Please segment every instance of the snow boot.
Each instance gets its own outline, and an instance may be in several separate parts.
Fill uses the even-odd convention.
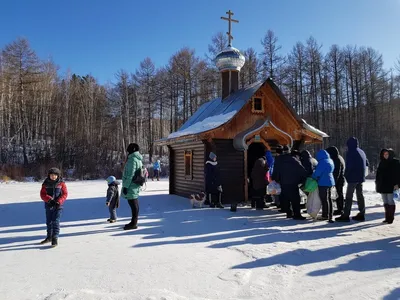
[[[385,219],[381,222],[384,223],[388,223],[389,215],[389,204],[384,204],[385,215]]]
[[[342,215],[339,217],[335,218],[335,221],[340,222],[350,222],[350,218],[348,217],[344,217],[346,216]]]
[[[395,211],[396,209],[396,205],[388,205],[388,217],[387,222],[388,224],[392,224],[394,220]]]
[[[130,230],[137,229],[137,225],[136,225],[133,223],[129,223],[125,225],[123,229],[126,230]]]
[[[297,216],[293,216],[293,220],[300,220],[301,221],[306,220],[306,217],[302,216],[303,215],[299,215]]]
[[[351,218],[353,219],[352,220],[361,222],[365,221],[365,216],[363,214],[359,213],[355,216]]]
[[[57,238],[53,238],[51,242],[51,247],[53,248],[58,246],[58,239]]]
[[[109,223],[114,223],[118,220],[113,219],[110,219]]]
[[[339,210],[335,210],[333,213],[333,215],[337,216],[335,215],[337,215],[341,216],[343,213],[343,211]]]
[[[51,242],[51,238],[49,237],[45,237],[47,238],[42,241],[39,243],[43,245],[44,244],[50,243]]]

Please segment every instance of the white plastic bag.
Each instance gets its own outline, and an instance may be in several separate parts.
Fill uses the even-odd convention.
[[[307,200],[307,212],[312,218],[316,219],[321,208],[321,202],[318,189],[309,194]]]
[[[394,191],[393,194],[393,199],[396,201],[400,201],[400,190],[398,189]]]
[[[281,193],[281,188],[280,184],[274,181],[272,181],[272,182],[268,184],[267,189],[267,194],[270,195],[280,195]]]
[[[334,200],[338,199],[339,196],[338,195],[336,187],[332,187],[331,190],[331,199]]]

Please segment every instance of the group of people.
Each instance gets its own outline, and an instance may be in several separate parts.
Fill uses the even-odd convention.
[[[299,187],[303,185],[309,176],[318,182],[318,191],[322,207],[322,215],[320,219],[333,222],[332,215],[341,215],[334,220],[341,222],[349,222],[352,205],[353,194],[356,192],[359,213],[351,219],[358,221],[365,221],[365,202],[363,194],[363,188],[368,166],[368,161],[364,152],[359,148],[357,139],[353,137],[347,141],[346,161],[341,157],[336,147],[330,147],[325,150],[320,150],[314,159],[308,151],[290,150],[288,146],[277,146],[275,159],[268,150],[266,155],[257,159],[251,173],[251,180],[256,209],[263,209],[265,204],[264,199],[268,183],[274,181],[280,184],[281,190],[279,197],[274,196],[276,204],[280,205],[281,211],[286,213],[287,218],[298,220],[307,219],[301,215]],[[61,176],[61,171],[56,168],[51,168],[41,188],[40,195],[45,204],[47,235],[41,244],[51,243],[52,247],[57,247],[60,228],[60,221],[63,205],[68,196],[67,187]],[[395,191],[399,191],[400,181],[400,163],[392,149],[383,149],[380,154],[380,161],[376,175],[376,192],[380,193],[384,202],[385,216],[384,223],[393,223],[396,206],[394,199]],[[124,226],[124,230],[131,230],[137,228],[139,212],[139,194],[141,185],[136,183],[143,169],[142,156],[136,143],[131,143],[127,148],[127,159],[124,167],[122,179],[122,196],[127,199],[132,214],[131,221]],[[206,202],[212,207],[224,208],[221,201],[222,188],[216,153],[211,152],[205,164],[205,174]],[[118,182],[114,176],[109,176],[107,180],[108,186],[106,201],[111,216],[107,221],[113,224],[117,219],[116,210],[119,206],[120,202]],[[336,187],[337,195],[337,209],[333,211],[331,192],[332,187]],[[345,198],[343,190],[346,181],[347,189]]]
[[[314,159],[308,151],[290,150],[288,146],[277,146],[276,151],[276,157],[273,158],[271,152],[267,151],[266,155],[258,159],[254,165],[251,176],[252,181],[253,195],[256,199],[255,204],[256,209],[264,209],[265,190],[269,182],[274,181],[280,185],[281,191],[280,196],[274,196],[276,205],[281,208],[280,212],[285,212],[287,217],[297,220],[305,220],[301,213],[299,187],[303,186],[309,176],[318,182],[318,192],[322,208],[322,216],[318,219],[333,222],[333,215],[339,215],[335,220],[339,222],[349,222],[353,200],[353,195],[356,191],[359,214],[351,218],[356,221],[365,221],[365,201],[363,193],[363,186],[368,170],[368,161],[364,152],[359,147],[358,140],[352,136],[347,142],[346,160],[344,160],[335,146],[319,151]],[[380,154],[381,159],[376,174],[376,191],[382,195],[385,211],[385,218],[384,223],[392,223],[394,219],[395,207],[394,196],[400,185],[400,161],[396,159],[393,149],[383,149]],[[333,210],[331,190],[334,186],[337,192],[336,205],[337,209]],[[347,181],[347,188],[345,197],[343,190]]]
[[[43,182],[40,193],[41,198],[44,202],[46,215],[47,237],[39,244],[44,244],[51,243],[52,248],[58,246],[58,241],[60,230],[60,221],[64,203],[68,196],[67,186],[61,176],[61,171],[57,168],[51,168],[48,172],[48,176]],[[124,230],[129,230],[136,229],[138,220],[139,210],[139,204],[138,199],[141,185],[136,183],[135,177],[141,176],[143,168],[142,157],[139,151],[139,146],[132,142],[127,148],[128,153],[126,162],[124,167],[122,179],[122,196],[126,198],[131,209],[132,218],[130,222],[124,226]],[[107,188],[106,204],[109,208],[110,218],[106,220],[113,224],[117,219],[116,210],[119,206],[120,202],[119,187],[120,184],[113,175],[107,178],[108,190]]]

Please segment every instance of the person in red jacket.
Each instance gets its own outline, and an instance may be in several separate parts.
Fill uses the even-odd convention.
[[[61,171],[57,168],[51,168],[48,172],[48,176],[43,183],[40,193],[41,198],[45,203],[46,216],[47,234],[47,238],[39,243],[42,244],[51,243],[52,247],[56,247],[58,244],[58,240],[60,229],[60,221],[63,205],[68,195],[67,188],[65,183],[61,177]]]

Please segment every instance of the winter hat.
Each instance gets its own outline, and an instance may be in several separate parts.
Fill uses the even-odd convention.
[[[295,156],[301,157],[301,154],[299,150],[295,150],[295,149],[291,151],[291,155],[297,157]]]
[[[134,152],[139,151],[139,147],[138,144],[134,143],[130,143],[127,148],[127,152],[130,154]]]
[[[216,154],[212,152],[210,152],[209,157],[212,161],[214,159],[217,158]]]
[[[289,153],[290,151],[290,147],[286,145],[284,147],[283,145],[282,152],[285,153]]]
[[[50,168],[48,172],[48,175],[53,174],[57,175],[58,176],[62,175],[61,174],[61,172],[58,168],[52,167],[54,168]]]
[[[109,176],[106,180],[108,184],[110,184],[116,181],[116,178],[113,176]]]

